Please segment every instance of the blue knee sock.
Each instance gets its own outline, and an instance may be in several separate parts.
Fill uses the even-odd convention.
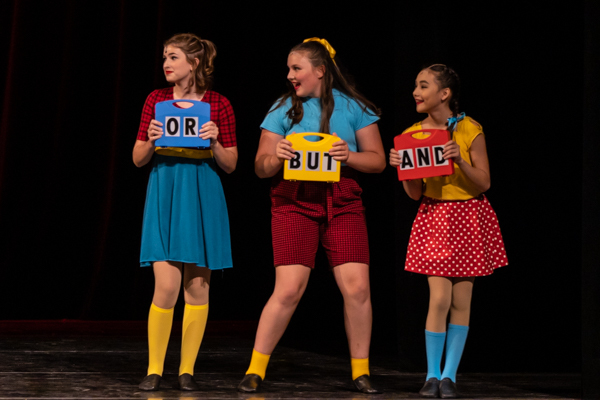
[[[428,371],[426,381],[433,377],[440,379],[441,373],[440,367],[446,336],[446,332],[432,332],[425,330],[427,360]]]
[[[467,337],[469,327],[460,325],[449,324],[447,333],[446,354],[444,370],[442,375],[442,379],[448,377],[454,382],[456,382],[456,375]]]

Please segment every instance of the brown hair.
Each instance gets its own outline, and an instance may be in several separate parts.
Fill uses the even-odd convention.
[[[187,61],[192,67],[192,74],[189,85],[196,88],[196,93],[201,93],[207,90],[211,89],[213,82],[214,60],[216,56],[216,46],[210,41],[202,39],[191,33],[185,33],[183,34],[176,34],[164,42],[164,47],[171,45],[180,49],[186,55]],[[195,61],[196,57],[199,61],[198,65]]]
[[[434,64],[424,69],[432,71],[440,89],[450,88],[451,93],[448,104],[453,114],[453,117],[457,117],[459,113],[460,80],[457,73],[451,68],[443,64]]]
[[[334,109],[334,100],[332,90],[334,88],[347,96],[356,100],[359,104],[364,112],[374,115],[381,115],[380,110],[376,106],[357,91],[353,84],[347,80],[331,57],[324,45],[316,41],[308,41],[295,46],[291,49],[290,53],[297,52],[303,52],[309,60],[314,69],[324,65],[325,69],[322,81],[323,85],[320,99],[321,105],[321,111],[320,132],[326,133],[330,133],[329,122]],[[288,81],[290,90],[282,96],[278,104],[272,111],[284,105],[287,99],[291,97],[292,107],[287,111],[286,115],[291,119],[293,124],[299,123],[303,117],[303,108],[301,98],[297,96],[292,84]]]

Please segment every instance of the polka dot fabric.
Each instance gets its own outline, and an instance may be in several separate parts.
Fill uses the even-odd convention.
[[[424,197],[412,227],[404,270],[421,274],[452,277],[462,277],[483,276],[492,274],[493,270],[508,264],[504,244],[496,215],[485,195],[481,195],[476,198],[464,201],[445,201]]]

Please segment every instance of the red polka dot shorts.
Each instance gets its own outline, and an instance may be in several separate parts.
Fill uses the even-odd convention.
[[[275,266],[284,265],[304,265],[312,269],[320,240],[326,252],[331,267],[350,262],[369,264],[369,251],[366,225],[361,197],[362,190],[354,178],[355,172],[343,167],[340,181],[333,183],[283,180],[280,175],[274,177],[271,189],[272,233]]]
[[[464,201],[445,201],[424,197],[413,225],[408,247],[405,270],[421,274],[452,277],[462,277],[483,276],[492,274],[493,270],[508,264],[504,243],[496,215],[486,197],[482,194],[476,198]]]

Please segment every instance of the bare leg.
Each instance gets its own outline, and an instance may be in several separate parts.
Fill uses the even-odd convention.
[[[354,263],[347,263],[334,267],[333,271],[335,279],[344,299],[344,319],[351,357],[357,359],[365,359],[369,357],[369,352],[371,336],[372,318],[372,311],[370,295],[369,272],[369,266],[366,264]]]
[[[287,265],[276,267],[276,281],[274,291],[264,308],[259,321],[254,347],[255,350],[263,354],[270,355],[285,331],[294,312],[306,288],[310,274],[311,269],[302,265]]]
[[[205,267],[199,267],[193,264],[185,264],[184,269],[184,276],[183,283],[185,304],[200,305],[207,304],[209,300],[209,293],[211,270]]]
[[[469,324],[472,293],[474,281],[475,277],[467,277],[463,278],[453,278],[452,293],[452,299],[450,311],[450,324],[468,326]]]
[[[182,266],[180,262],[162,261],[153,262],[153,267],[155,279],[155,287],[153,299],[153,303],[157,306],[164,309],[170,309],[175,306],[181,286],[182,278]]]
[[[428,276],[428,280],[430,292],[430,297],[429,308],[426,323],[426,330],[432,332],[446,332],[446,325],[448,313],[452,302],[452,278],[436,276]]]

